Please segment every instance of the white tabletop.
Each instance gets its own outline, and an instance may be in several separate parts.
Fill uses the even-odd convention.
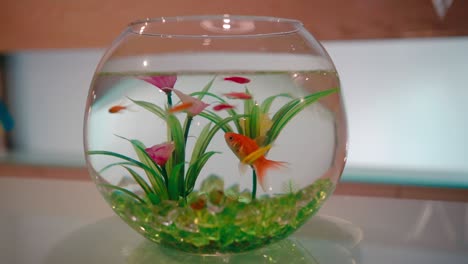
[[[319,213],[289,239],[261,250],[239,255],[220,257],[202,257],[165,249],[151,243],[135,232],[113,214],[110,208],[101,197],[92,183],[75,181],[8,178],[0,178],[0,263],[10,264],[105,263],[254,263],[323,263],[391,264],[403,263],[416,264],[421,263],[468,264],[468,203],[391,199],[350,196],[332,196]]]

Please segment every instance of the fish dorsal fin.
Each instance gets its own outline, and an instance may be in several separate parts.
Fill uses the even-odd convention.
[[[258,146],[262,146],[265,141],[267,137],[265,136],[259,136],[254,139],[257,145]]]

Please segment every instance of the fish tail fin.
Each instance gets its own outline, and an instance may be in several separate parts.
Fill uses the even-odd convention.
[[[269,160],[265,158],[260,158],[253,164],[257,175],[258,181],[265,192],[266,188],[264,180],[264,178],[267,170],[274,169],[278,169],[286,166],[287,163],[278,161]]]
[[[138,109],[134,106],[136,105],[128,105],[127,107],[126,105],[126,110],[130,111],[131,112],[138,112]]]

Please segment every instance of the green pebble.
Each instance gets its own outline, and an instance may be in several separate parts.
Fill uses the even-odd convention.
[[[265,245],[287,237],[308,220],[321,206],[328,197],[333,188],[332,182],[328,180],[319,180],[314,184],[294,193],[275,196],[262,196],[252,202],[250,190],[239,191],[239,185],[234,185],[223,191],[224,181],[219,177],[212,175],[202,182],[200,191],[193,191],[187,198],[187,206],[175,201],[164,200],[155,205],[142,203],[124,192],[116,190],[110,192],[107,197],[117,214],[123,218],[129,225],[150,240],[167,246],[194,253],[204,253],[208,254],[241,252],[261,247]],[[200,201],[200,199],[206,201],[206,206],[189,206],[195,202]]]

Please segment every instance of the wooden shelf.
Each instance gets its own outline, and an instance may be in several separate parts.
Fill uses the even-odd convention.
[[[12,177],[31,178],[54,179],[71,180],[75,180],[86,181],[91,180],[87,170],[85,167],[78,167],[56,166],[39,165],[27,164],[18,164],[0,163],[0,177]]]
[[[28,49],[81,48],[108,47],[130,21],[148,17],[212,14],[234,14],[283,17],[297,19],[303,21],[306,28],[320,40],[337,40],[424,37],[455,36],[468,35],[468,0],[455,0],[444,18],[438,18],[431,0],[347,0],[298,0],[290,1],[276,0],[255,2],[248,0],[231,1],[227,0],[209,1],[186,0],[156,1],[144,0],[140,1],[108,0],[57,1],[49,0],[42,1],[26,0],[2,2],[0,10],[0,52],[9,52]]]
[[[337,187],[335,194],[340,195],[362,196],[375,197],[384,197],[402,199],[436,200],[463,202],[468,202],[468,189],[464,188],[431,187],[388,184],[364,183],[341,182]]]
[[[0,156],[0,177],[21,177],[62,179],[79,180],[90,180],[90,177],[86,168],[84,159],[82,156],[61,154],[48,154],[22,153],[14,152]]]

